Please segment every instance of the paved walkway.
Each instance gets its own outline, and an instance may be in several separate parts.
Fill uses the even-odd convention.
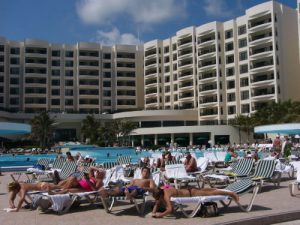
[[[203,218],[197,217],[189,219],[185,218],[180,211],[176,212],[173,216],[162,219],[155,219],[151,217],[151,200],[149,203],[144,217],[139,217],[136,211],[134,205],[124,204],[118,204],[113,210],[112,214],[107,214],[101,205],[80,205],[77,209],[73,209],[68,213],[64,215],[57,215],[53,213],[41,214],[37,211],[32,211],[24,209],[17,213],[6,213],[1,209],[8,207],[8,196],[6,188],[6,184],[12,180],[7,172],[4,176],[0,176],[0,224],[3,225],[54,225],[67,224],[77,225],[94,224],[109,224],[120,225],[118,224],[144,225],[157,223],[157,220],[165,225],[172,224],[172,225],[181,224],[199,224],[203,225],[208,224],[253,224],[257,225],[266,224],[274,224],[276,220],[272,220],[272,215],[276,215],[282,218],[289,218],[286,213],[299,215],[299,218],[289,217],[300,220],[300,198],[289,196],[288,185],[291,181],[286,179],[282,182],[280,187],[274,187],[273,184],[265,184],[260,194],[256,197],[252,211],[249,213],[242,212],[234,203],[229,208],[223,209],[220,205],[220,216],[211,218]],[[249,201],[252,194],[246,194],[241,197],[241,203],[246,205]],[[300,224],[299,221],[288,222],[287,225],[296,224]],[[251,218],[260,218],[258,222]],[[299,212],[291,213],[291,212],[299,209]],[[280,224],[285,221],[276,221]],[[240,220],[247,220],[243,222]]]

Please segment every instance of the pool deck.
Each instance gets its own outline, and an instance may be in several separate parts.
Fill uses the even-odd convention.
[[[297,197],[291,197],[289,193],[288,186],[291,180],[284,177],[280,187],[274,187],[273,184],[266,183],[263,188],[261,193],[258,194],[255,200],[252,211],[248,213],[243,212],[233,203],[229,208],[225,209],[219,206],[220,214],[218,217],[206,218],[194,217],[196,218],[185,218],[179,210],[172,216],[161,219],[155,219],[151,217],[151,203],[147,204],[144,217],[139,216],[134,206],[129,204],[119,204],[114,207],[111,214],[107,214],[101,205],[82,205],[75,209],[71,209],[70,212],[63,215],[58,215],[54,213],[41,214],[36,210],[21,209],[21,211],[16,213],[15,212],[7,213],[1,209],[8,207],[8,196],[6,188],[6,184],[12,180],[8,173],[4,173],[0,178],[0,224],[11,225],[51,225],[70,224],[74,225],[97,224],[112,224],[151,225],[158,222],[166,225],[170,224],[174,225],[179,224],[199,224],[203,225],[210,224],[241,224],[245,225],[250,224],[260,225],[265,224],[284,224],[289,225],[296,224],[300,224],[300,195]],[[240,200],[242,204],[246,204],[250,201],[251,194],[242,195]]]

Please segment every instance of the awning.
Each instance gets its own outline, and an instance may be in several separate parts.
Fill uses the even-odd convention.
[[[278,124],[259,126],[255,127],[254,130],[255,133],[270,133],[287,134],[300,134],[300,123],[291,123],[287,124]]]
[[[0,122],[0,136],[12,135],[16,135],[25,134],[31,133],[31,125],[20,123],[1,122]]]

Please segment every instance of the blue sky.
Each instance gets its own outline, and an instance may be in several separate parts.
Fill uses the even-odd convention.
[[[0,36],[3,36],[10,40],[22,41],[26,38],[40,39],[48,41],[52,43],[60,43],[73,44],[77,42],[98,42],[104,44],[135,44],[138,42],[146,42],[155,39],[164,39],[174,35],[178,30],[193,25],[197,26],[214,21],[225,21],[244,14],[246,9],[260,3],[266,2],[266,0],[0,0]],[[296,8],[296,0],[279,0],[277,1],[294,8]]]

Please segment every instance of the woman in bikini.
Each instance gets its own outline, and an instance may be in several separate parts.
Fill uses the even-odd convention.
[[[62,188],[58,185],[44,182],[34,183],[24,183],[15,181],[8,184],[8,192],[12,192],[11,193],[9,200],[9,204],[12,212],[16,212],[19,211],[22,206],[23,202],[27,202],[25,198],[27,193],[30,191],[50,191],[52,190]],[[16,207],[14,203],[17,194],[19,195],[20,199]]]
[[[170,186],[167,186],[167,187],[163,189],[159,188],[155,191],[153,192],[153,196],[156,200],[155,205],[152,212],[152,217],[157,218],[162,218],[172,213],[174,208],[174,207],[171,201],[171,197],[190,197],[203,196],[222,195],[229,196],[238,202],[239,198],[236,193],[219,189],[211,188],[206,188],[198,189],[193,187],[189,187],[186,189],[176,189]],[[157,213],[157,211],[161,205],[161,204],[165,206],[166,207],[165,211],[161,213]]]

